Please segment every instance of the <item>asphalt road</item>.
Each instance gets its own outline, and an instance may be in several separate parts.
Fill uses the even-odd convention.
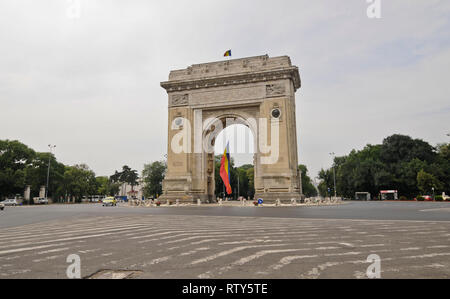
[[[6,207],[6,211],[0,211],[0,228],[10,227],[43,222],[51,220],[92,216],[125,215],[184,215],[207,216],[229,216],[252,217],[296,218],[343,219],[380,220],[406,220],[429,221],[450,221],[450,203],[444,202],[346,202],[345,204],[334,206],[266,207],[210,207],[204,206],[180,207],[138,208],[125,206],[111,207],[103,207],[99,204],[65,205],[60,205],[21,207]]]
[[[450,205],[446,203],[357,202],[338,206],[282,208],[201,207],[159,208],[104,207],[98,205],[62,205],[8,208],[0,214],[0,278],[66,278],[67,256],[74,254],[80,256],[82,278],[106,269],[118,271],[133,270],[138,278],[367,278],[368,256],[374,254],[381,258],[381,278],[450,278]]]

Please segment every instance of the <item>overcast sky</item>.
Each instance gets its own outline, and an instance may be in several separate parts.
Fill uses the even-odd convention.
[[[450,0],[381,0],[381,19],[368,19],[366,11],[369,4],[365,0],[305,1],[226,0],[157,1],[139,0],[1,0],[0,5],[0,139],[19,140],[38,151],[47,151],[48,143],[57,144],[56,155],[61,162],[69,165],[86,163],[99,175],[109,175],[126,164],[141,171],[144,163],[163,159],[167,151],[167,95],[158,83],[167,80],[170,70],[185,68],[192,64],[221,60],[225,51],[232,48],[234,58],[267,54],[271,56],[289,55],[293,63],[299,67],[303,85],[297,93],[297,119],[300,162],[308,166],[313,177],[320,169],[331,165],[330,151],[342,155],[371,143],[381,143],[384,138],[395,133],[406,134],[435,144],[449,141],[450,123]],[[78,1],[81,8],[79,17],[73,7]]]

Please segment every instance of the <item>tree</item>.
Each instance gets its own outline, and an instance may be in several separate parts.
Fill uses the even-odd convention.
[[[110,181],[108,177],[102,176],[98,176],[100,177],[96,177],[97,192],[95,192],[99,195],[108,195],[108,182]]]
[[[240,167],[239,167],[235,170],[237,170],[237,176],[239,177],[238,184],[239,182],[239,187],[237,191],[240,193],[236,194],[237,197],[242,196],[247,197],[249,192],[249,181],[247,176],[247,172],[248,168]]]
[[[431,174],[428,173],[421,169],[417,175],[417,185],[420,191],[422,191],[422,194],[426,194],[431,192],[434,187],[435,191],[440,190],[443,186],[444,185]]]
[[[319,178],[321,181],[318,186],[319,192],[322,197],[326,197],[331,196],[332,192],[331,191],[333,188],[334,183],[333,179],[333,175],[332,171],[322,169],[319,173]]]
[[[148,197],[152,197],[156,198],[157,196],[162,194],[162,182],[165,176],[166,171],[167,167],[167,163],[164,161],[157,161],[150,164],[144,165],[144,169],[142,175],[145,184],[144,191],[144,196]]]
[[[252,165],[252,167],[247,169],[246,171],[246,175],[248,179],[248,183],[249,187],[247,194],[248,192],[248,197],[249,199],[253,198],[255,194],[255,189],[254,172],[254,168]]]
[[[129,166],[126,165],[122,167],[122,171],[121,172],[115,171],[115,174],[110,177],[111,181],[115,183],[125,183],[132,186],[132,192],[134,187],[134,186],[138,185],[138,180],[139,178],[138,173],[136,170],[132,170]]]
[[[66,193],[69,197],[74,198],[76,202],[80,202],[83,196],[95,194],[98,189],[97,180],[96,182],[95,174],[87,165],[83,164],[78,165],[66,167],[66,170],[64,174],[64,189]]]
[[[26,185],[31,185],[31,197],[37,197],[41,186],[46,186],[47,180],[48,164],[50,160],[50,170],[49,177],[48,196],[52,198],[56,202],[60,197],[64,195],[61,188],[58,188],[63,184],[63,180],[65,169],[64,164],[58,162],[53,154],[49,153],[36,153],[35,156],[28,167],[26,169]]]
[[[398,190],[400,194],[412,198],[420,191],[417,177],[421,170],[434,177],[435,188],[444,191],[450,188],[450,162],[448,155],[448,145],[440,145],[437,149],[422,140],[402,135],[393,135],[385,139],[381,145],[368,145],[359,151],[353,150],[346,156],[335,158],[334,163],[336,174],[337,193],[353,199],[355,192],[369,192],[374,196],[382,190]],[[328,188],[333,189],[330,173],[331,169],[322,171],[320,175],[321,181],[319,188],[321,195],[326,195]],[[430,178],[426,175],[422,175],[422,184]]]
[[[442,144],[438,145],[437,150],[438,156],[435,162],[431,165],[431,169],[432,173],[436,176],[439,181],[443,182],[443,190],[450,194],[450,143],[446,144]]]
[[[104,176],[99,176],[101,177],[96,177],[97,190],[97,194],[100,195],[110,196],[114,196],[119,192],[120,188],[120,184],[112,182],[108,177]]]
[[[298,167],[301,173],[301,179],[303,191],[303,194],[307,197],[314,197],[318,194],[317,190],[313,184],[311,179],[308,174],[308,170],[306,166],[301,164]]]
[[[0,198],[23,193],[26,183],[26,168],[30,166],[36,154],[35,151],[18,141],[0,140]]]
[[[436,155],[435,149],[425,141],[418,139],[413,139],[409,136],[395,134],[391,136],[386,138],[383,142],[380,155],[382,160],[387,163],[393,163],[395,164],[401,161],[410,161],[415,158],[417,158],[422,161],[431,162],[435,159]]]

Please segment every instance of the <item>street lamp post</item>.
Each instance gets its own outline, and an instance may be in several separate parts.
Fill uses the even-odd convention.
[[[237,175],[238,182],[237,187],[238,191],[236,192],[238,192],[237,197],[238,195],[238,200],[240,195],[240,190],[239,183],[240,185],[239,178],[239,171]]]
[[[48,146],[50,150],[49,160],[48,163],[47,180],[46,188],[45,193],[45,199],[48,199],[48,195],[49,181],[50,165],[51,161],[52,149],[53,149],[57,146],[55,145],[53,145],[49,144]]]
[[[333,169],[334,185],[334,194],[335,198],[337,197],[336,182],[336,178],[335,167],[334,163],[335,153],[333,152],[329,154],[333,157]]]

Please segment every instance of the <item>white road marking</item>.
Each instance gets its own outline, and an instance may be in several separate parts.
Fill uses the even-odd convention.
[[[189,243],[192,245],[199,245],[201,244],[213,242],[222,240],[224,239],[205,239],[207,240],[203,240]]]
[[[434,209],[428,209],[420,210],[420,212],[450,212],[450,208],[438,208]]]
[[[422,255],[412,256],[402,257],[402,258],[406,259],[410,259],[427,258],[431,258],[441,256],[450,256],[450,253],[432,253],[430,254],[426,254]]]
[[[48,240],[36,242],[29,242],[18,244],[11,245],[7,246],[0,246],[0,248],[5,248],[17,246],[22,246],[34,244],[42,244],[56,242],[67,241],[71,241],[76,240],[93,238],[112,235],[115,233],[110,230],[109,231],[111,232],[106,233],[90,235],[85,235],[74,237],[63,238],[54,240]],[[121,229],[117,229],[116,231],[120,230]]]
[[[183,256],[187,256],[197,253],[201,251],[205,251],[210,250],[210,247],[202,247],[204,248],[199,248],[192,250],[188,252],[184,252],[178,255]]]
[[[268,245],[262,245],[244,246],[236,247],[229,250],[223,251],[213,255],[208,256],[204,258],[195,260],[190,263],[190,265],[194,265],[211,261],[212,260],[237,252],[242,251],[248,249],[266,247],[272,247],[285,246],[289,244],[270,244]]]
[[[328,250],[337,249],[341,249],[341,247],[335,247],[331,246],[329,247],[319,247],[314,249],[317,250]]]
[[[306,249],[281,249],[279,250],[263,250],[249,256],[244,257],[234,262],[227,266],[223,267],[222,267],[217,271],[219,276],[220,275],[230,270],[236,266],[241,266],[251,261],[262,257],[269,254],[280,253],[285,253],[308,250]],[[207,278],[211,277],[212,270],[201,274],[197,277],[202,278]]]
[[[376,247],[384,247],[387,245],[383,244],[366,244],[362,245],[360,245],[358,246],[364,248],[371,247],[369,248]]]
[[[65,251],[71,248],[67,247],[63,247],[65,248],[59,248],[50,250],[42,251],[37,253],[38,255],[42,255],[44,254],[57,252],[64,251]]]
[[[299,255],[301,256],[295,255],[297,256],[287,256],[282,258],[278,263],[271,266],[269,268],[273,270],[278,270],[287,265],[288,265],[294,261],[299,259],[312,258],[318,257],[318,255]]]
[[[422,248],[420,247],[409,247],[407,248],[400,248],[401,251],[412,251],[419,250]]]
[[[347,252],[345,253],[337,253],[325,254],[324,256],[341,256],[354,255],[358,255],[362,253],[360,252]]]
[[[142,266],[145,267],[151,265],[153,265],[161,263],[167,261],[171,259],[171,256],[164,256],[166,257],[162,257],[160,258],[154,259],[151,261],[147,263],[143,263]]]
[[[450,247],[450,246],[444,245],[438,245],[434,246],[429,246],[426,248],[433,249],[446,248]]]
[[[226,242],[218,243],[218,245],[228,245],[245,244],[264,243],[281,242],[285,240],[275,240],[259,239],[256,239],[252,240],[243,240],[230,242]]]
[[[62,256],[59,255],[55,256],[50,256],[40,259],[34,259],[33,262],[37,263],[39,262],[51,260],[61,257]]]
[[[33,250],[46,248],[58,246],[65,245],[65,243],[61,244],[54,244],[37,246],[21,248],[19,248],[8,250],[0,251],[0,255],[3,254],[7,254],[21,252]]]

